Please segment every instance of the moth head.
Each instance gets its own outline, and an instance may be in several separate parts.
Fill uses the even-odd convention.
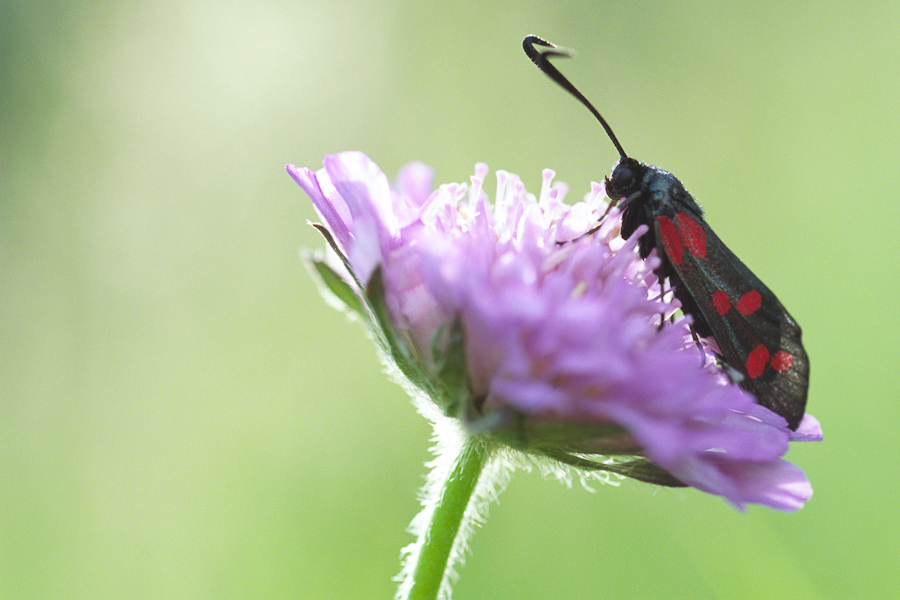
[[[610,176],[605,179],[606,192],[609,198],[616,200],[629,196],[640,189],[641,181],[643,177],[646,167],[637,160],[627,157],[623,157],[613,165]]]

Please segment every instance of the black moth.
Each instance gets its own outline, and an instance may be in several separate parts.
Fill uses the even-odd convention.
[[[650,228],[639,241],[639,254],[645,259],[654,247],[662,261],[656,272],[662,283],[667,279],[684,312],[692,317],[694,333],[701,337],[714,337],[724,363],[739,374],[734,377],[742,388],[755,395],[758,403],[785,418],[790,428],[796,430],[804,414],[809,378],[809,362],[801,342],[801,329],[773,293],[725,245],[705,222],[701,207],[674,175],[653,165],[647,165],[627,156],[608,124],[594,107],[549,61],[550,56],[570,56],[569,52],[536,36],[527,36],[523,42],[524,51],[542,71],[586,106],[601,123],[621,156],[606,181],[607,194],[623,210],[621,234],[627,240],[642,223]],[[534,45],[550,48],[540,52]]]

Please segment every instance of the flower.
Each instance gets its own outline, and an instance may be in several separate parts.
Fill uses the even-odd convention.
[[[470,185],[451,183],[432,190],[432,170],[418,162],[403,168],[394,187],[369,158],[357,151],[328,156],[319,172],[288,165],[287,170],[308,195],[324,223],[320,227],[342,264],[315,256],[310,260],[329,289],[364,318],[387,356],[416,392],[465,425],[471,435],[489,436],[525,454],[544,456],[584,470],[609,472],[664,485],[690,486],[723,497],[739,509],[752,502],[787,511],[800,509],[813,492],[802,470],[782,458],[792,441],[821,440],[819,424],[808,414],[795,433],[780,416],[755,403],[753,397],[728,381],[711,352],[692,341],[687,317],[672,319],[679,304],[661,290],[653,270],[659,258],[640,259],[635,247],[642,230],[625,242],[618,235],[620,224],[615,209],[592,230],[606,207],[603,184],[594,184],[582,203],[564,205],[565,186],[553,183],[553,172],[545,169],[539,197],[530,196],[517,176],[499,170],[493,204],[482,189],[488,166],[477,164]]]

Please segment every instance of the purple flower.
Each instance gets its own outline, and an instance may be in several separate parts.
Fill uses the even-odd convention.
[[[663,296],[654,273],[658,258],[639,259],[635,247],[639,234],[622,241],[615,209],[594,233],[586,234],[606,208],[604,186],[595,183],[583,203],[564,205],[565,186],[552,184],[553,172],[545,169],[540,196],[529,195],[518,177],[499,170],[493,203],[481,188],[489,169],[479,163],[470,184],[446,184],[431,192],[432,171],[418,162],[403,168],[393,189],[380,169],[362,153],[350,152],[326,157],[321,171],[288,166],[288,171],[310,197],[324,224],[323,230],[345,268],[317,259],[313,261],[329,289],[364,316],[382,347],[406,378],[449,416],[460,419],[473,435],[488,435],[526,453],[545,456],[586,470],[606,471],[664,485],[688,485],[723,497],[739,508],[753,502],[788,511],[799,509],[813,492],[802,470],[782,458],[792,441],[822,440],[820,425],[809,414],[795,433],[782,417],[755,403],[753,397],[728,381],[711,354],[692,342],[687,317],[659,326],[679,308],[669,293]]]

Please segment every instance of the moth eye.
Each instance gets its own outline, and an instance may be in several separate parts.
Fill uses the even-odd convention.
[[[632,182],[633,178],[633,174],[631,169],[627,167],[619,167],[613,174],[613,183],[618,187],[628,187]]]

